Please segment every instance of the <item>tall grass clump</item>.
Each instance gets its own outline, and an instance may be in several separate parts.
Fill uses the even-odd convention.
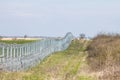
[[[98,35],[92,39],[91,43],[88,45],[87,50],[88,51],[87,62],[90,67],[91,71],[99,72],[99,79],[102,80],[120,80],[120,35],[118,34],[100,34]]]

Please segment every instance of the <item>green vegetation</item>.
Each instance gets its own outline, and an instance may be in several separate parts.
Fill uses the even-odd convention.
[[[99,35],[94,38],[93,39],[89,46],[87,48],[88,53],[87,62],[90,67],[91,71],[96,71],[94,72],[99,73],[98,78],[101,80],[120,80],[120,35],[116,34],[117,35],[113,34],[112,35],[110,34],[101,34]]]
[[[88,43],[88,41],[82,40],[84,41],[74,40],[71,44],[67,50],[54,53],[50,55],[42,61],[39,64],[32,68],[26,71],[22,72],[1,72],[0,75],[0,79],[3,80],[96,80],[88,73],[88,69],[86,64],[86,60],[85,60],[87,55],[85,51],[86,47]]]
[[[82,40],[76,40],[72,41],[72,42],[68,49],[63,51],[57,52],[52,54],[47,57],[37,65],[34,67],[29,69],[29,70],[22,72],[0,72],[0,79],[3,80],[120,80],[120,35],[106,34],[101,34],[89,41],[81,39]]]
[[[0,40],[0,43],[4,43],[11,44],[22,44],[32,42],[37,41],[35,40]]]

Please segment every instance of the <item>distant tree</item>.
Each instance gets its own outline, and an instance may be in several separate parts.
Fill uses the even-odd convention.
[[[24,35],[24,38],[27,38],[27,35]]]
[[[85,38],[85,34],[83,33],[79,35],[81,36],[78,38],[83,39]]]

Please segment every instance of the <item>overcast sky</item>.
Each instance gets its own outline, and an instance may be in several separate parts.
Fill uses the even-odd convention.
[[[0,0],[0,35],[10,35],[14,36],[19,35],[24,35],[35,36],[33,35],[40,36],[64,36],[67,32],[71,32],[76,36],[77,36],[81,33],[85,33],[87,37],[88,36],[93,36],[100,32],[109,32],[120,33],[120,0]]]

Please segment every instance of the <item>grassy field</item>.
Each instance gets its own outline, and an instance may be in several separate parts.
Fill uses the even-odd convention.
[[[37,41],[35,40],[26,40],[22,39],[24,40],[0,40],[1,43],[14,44],[22,44],[32,42]]]
[[[75,41],[73,41],[70,46],[67,50],[54,53],[46,58],[37,65],[34,67],[26,71],[22,72],[1,72],[0,75],[0,79],[3,80],[95,80],[91,74],[89,73],[86,62],[86,57],[87,55],[85,51],[86,47],[86,46],[88,43],[88,41],[81,41],[81,42],[77,40]]]
[[[58,52],[52,54],[47,57],[37,65],[34,67],[29,69],[29,70],[22,72],[0,72],[0,80],[120,80],[120,35],[106,34],[100,34],[89,41],[85,40],[73,40],[71,44],[67,50]]]

